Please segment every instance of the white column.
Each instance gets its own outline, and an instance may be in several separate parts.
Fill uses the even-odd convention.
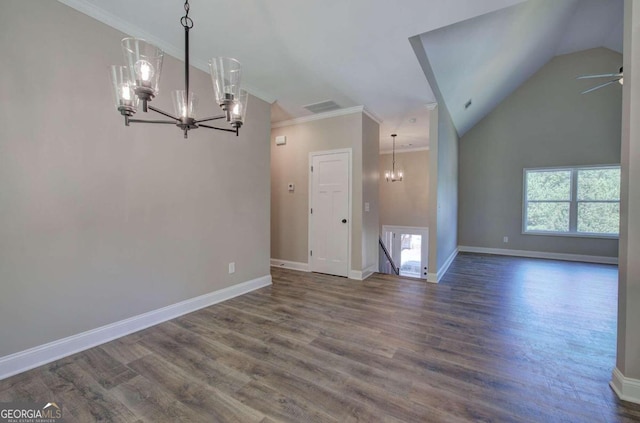
[[[613,373],[611,386],[621,399],[640,403],[640,2],[632,0],[625,0],[624,23],[624,55],[623,64],[624,70],[621,162],[622,177],[621,186],[621,203],[619,255],[618,331],[616,368]]]

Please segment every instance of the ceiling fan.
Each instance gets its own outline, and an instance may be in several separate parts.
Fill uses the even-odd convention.
[[[618,73],[588,75],[578,76],[577,79],[581,79],[604,78],[614,78],[607,82],[584,91],[580,94],[585,94],[599,89],[611,84],[618,82],[622,85],[623,83],[623,67],[620,68]]]

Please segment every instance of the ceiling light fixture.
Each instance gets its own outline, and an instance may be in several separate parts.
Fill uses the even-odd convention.
[[[390,134],[393,140],[392,159],[392,171],[385,171],[385,177],[387,182],[394,182],[403,180],[403,172],[400,170],[396,171],[395,166],[395,138],[398,134]]]
[[[609,81],[586,90],[580,94],[586,94],[615,83],[615,82],[619,82],[620,85],[623,85],[624,81],[623,80],[623,67],[620,67],[619,72],[620,73],[600,74],[582,75],[577,77],[577,79],[582,79],[605,78],[614,78]]]
[[[241,65],[236,59],[224,57],[212,58],[209,63],[216,102],[225,114],[196,120],[196,108],[199,100],[189,89],[189,30],[193,28],[193,21],[189,16],[189,0],[184,3],[185,15],[179,20],[185,31],[185,89],[173,91],[172,96],[175,115],[164,111],[147,104],[159,93],[159,83],[164,54],[162,50],[144,40],[136,38],[123,38],[122,45],[126,66],[111,65],[111,77],[117,110],[124,116],[126,127],[131,123],[175,124],[184,132],[184,138],[188,138],[188,131],[200,127],[231,132],[238,134],[246,115],[248,93],[240,88],[241,78]],[[143,113],[151,110],[172,120],[154,120],[132,119],[141,101]],[[225,118],[233,129],[215,127],[202,123]]]
[[[619,85],[623,85],[623,67],[620,67],[619,71],[620,77],[621,78],[617,81],[621,84]]]

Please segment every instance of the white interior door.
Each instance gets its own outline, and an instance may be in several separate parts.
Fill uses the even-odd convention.
[[[350,154],[346,152],[334,153],[311,153],[310,225],[310,271],[348,277],[349,273],[350,212],[349,207],[350,188],[349,184],[350,170]]]

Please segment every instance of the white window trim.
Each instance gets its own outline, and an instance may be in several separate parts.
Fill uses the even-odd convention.
[[[609,168],[620,169],[620,164],[608,164],[604,165],[586,165],[574,166],[523,168],[523,178],[522,211],[522,223],[521,232],[523,235],[546,236],[571,237],[584,238],[618,239],[620,234],[607,234],[595,233],[577,232],[577,205],[579,202],[577,199],[577,174],[576,170],[589,169],[604,169]],[[526,176],[528,171],[566,171],[571,170],[571,195],[569,200],[570,206],[570,232],[541,231],[526,231],[527,213],[527,180]],[[609,202],[620,203],[620,200],[616,201],[611,200],[595,201],[593,202]],[[564,200],[548,201],[551,202],[568,202]]]

